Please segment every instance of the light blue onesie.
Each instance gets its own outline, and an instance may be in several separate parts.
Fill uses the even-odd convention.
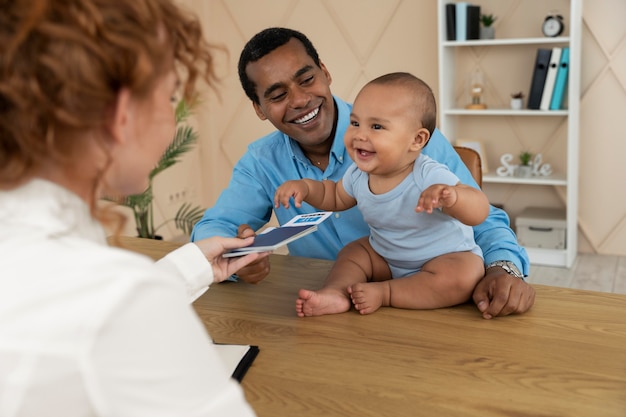
[[[355,164],[348,168],[342,180],[347,193],[357,199],[357,205],[370,229],[369,241],[375,251],[388,262],[393,278],[399,278],[418,272],[426,262],[435,257],[452,252],[470,251],[482,257],[482,251],[474,240],[472,227],[468,226],[438,210],[434,210],[432,214],[415,212],[418,200],[423,190],[434,184],[456,185],[459,181],[458,177],[444,165],[421,153],[415,163],[412,175],[408,175],[399,185],[387,193],[376,195],[369,190],[368,174],[360,171]]]

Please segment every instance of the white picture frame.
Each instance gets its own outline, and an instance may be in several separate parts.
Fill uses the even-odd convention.
[[[460,146],[472,149],[476,151],[480,155],[481,161],[482,171],[483,175],[489,172],[486,155],[485,146],[484,141],[477,139],[458,139],[454,142],[456,146]]]

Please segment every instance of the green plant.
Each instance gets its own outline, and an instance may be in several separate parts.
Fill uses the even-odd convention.
[[[173,141],[166,149],[157,164],[149,174],[149,184],[146,190],[142,193],[125,197],[116,202],[132,209],[136,224],[137,232],[139,237],[155,239],[157,230],[168,223],[173,221],[177,229],[189,235],[195,223],[202,217],[205,210],[198,206],[193,206],[189,203],[184,203],[179,209],[173,219],[168,219],[155,228],[153,213],[153,180],[156,175],[179,162],[183,154],[191,150],[197,140],[198,134],[192,127],[185,123],[190,114],[193,106],[181,100],[175,109],[176,131]]]
[[[481,14],[480,19],[480,20],[484,27],[490,27],[497,19],[497,17],[492,14]]]
[[[523,166],[527,166],[530,165],[530,161],[533,155],[530,152],[526,151],[525,151],[519,154],[520,161]]]
[[[512,93],[511,96],[512,98],[517,99],[522,99],[524,96],[523,92],[519,91],[520,92]]]

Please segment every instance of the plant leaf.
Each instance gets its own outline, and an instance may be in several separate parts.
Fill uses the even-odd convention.
[[[150,173],[149,178],[151,179],[159,173],[179,162],[183,154],[191,150],[196,141],[198,136],[196,131],[190,126],[185,125],[177,128],[175,136],[173,140],[167,148],[156,166]]]
[[[184,203],[179,209],[176,214],[174,220],[176,228],[182,231],[187,235],[191,234],[193,227],[202,217],[205,210],[199,206],[193,206],[189,203]]]

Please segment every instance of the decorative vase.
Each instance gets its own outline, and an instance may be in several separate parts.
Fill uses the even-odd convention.
[[[512,98],[510,102],[510,105],[511,109],[516,110],[521,110],[523,106],[523,100],[520,98]]]
[[[517,177],[527,178],[531,177],[532,173],[532,166],[528,165],[521,165],[517,167],[516,174]]]
[[[481,26],[480,29],[480,39],[494,39],[495,37],[495,28],[492,26],[487,27]]]

